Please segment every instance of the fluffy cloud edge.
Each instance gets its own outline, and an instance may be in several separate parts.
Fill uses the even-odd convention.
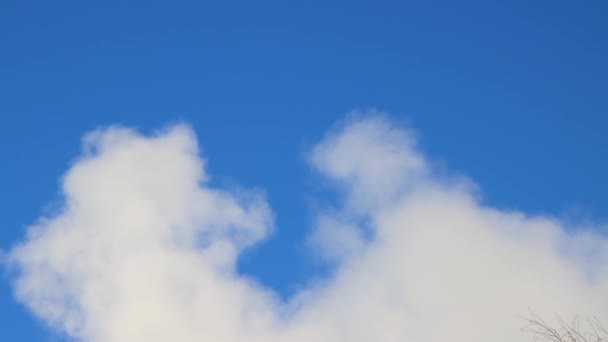
[[[391,122],[387,115],[369,113],[346,121],[329,132],[309,153],[310,164],[343,192],[344,200],[342,207],[321,209],[311,238],[319,253],[335,261],[338,269],[331,278],[305,288],[288,302],[281,302],[272,291],[236,271],[236,262],[242,250],[262,240],[273,228],[272,211],[263,197],[255,193],[244,196],[229,190],[212,187],[193,130],[181,123],[147,136],[117,125],[85,135],[82,154],[63,177],[64,209],[30,227],[26,239],[8,252],[6,262],[18,271],[13,283],[17,297],[38,317],[76,340],[105,342],[128,341],[362,341],[437,341],[456,338],[471,341],[523,341],[515,316],[531,308],[541,313],[608,315],[608,244],[606,237],[590,230],[567,230],[560,220],[497,210],[480,204],[468,181],[447,182],[434,174],[432,165],[418,149],[412,132]]]

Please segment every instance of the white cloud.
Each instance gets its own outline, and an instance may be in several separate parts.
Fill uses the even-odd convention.
[[[37,317],[77,340],[96,342],[140,341],[301,342],[437,341],[498,342],[526,341],[517,315],[525,315],[529,308],[542,315],[557,313],[566,316],[576,313],[608,317],[608,240],[593,233],[568,229],[555,219],[502,211],[480,205],[467,186],[449,183],[433,175],[428,162],[416,148],[410,132],[374,115],[347,122],[327,135],[311,152],[310,163],[344,193],[344,207],[322,210],[311,238],[319,253],[338,262],[334,277],[304,290],[287,303],[279,301],[270,289],[265,289],[234,271],[239,252],[263,238],[272,227],[272,214],[262,195],[254,192],[244,195],[210,186],[193,131],[181,124],[153,136],[143,136],[129,129],[114,127],[90,133],[84,140],[84,153],[67,172],[62,184],[66,206],[54,216],[43,218],[28,230],[27,238],[7,253],[7,261],[17,272],[14,283],[16,295]]]

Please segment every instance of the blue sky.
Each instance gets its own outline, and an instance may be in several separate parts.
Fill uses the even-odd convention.
[[[96,128],[118,123],[150,134],[167,125],[185,121],[195,131],[215,185],[263,189],[276,219],[276,230],[261,243],[241,254],[237,268],[287,298],[308,280],[326,269],[304,244],[313,222],[311,214],[320,203],[336,200],[306,161],[307,155],[325,133],[351,111],[377,109],[415,133],[420,149],[441,173],[468,176],[480,187],[485,205],[559,217],[566,222],[589,223],[606,222],[608,211],[607,157],[608,95],[608,4],[604,1],[553,1],[301,2],[228,2],[221,4],[193,2],[27,2],[7,0],[0,4],[0,152],[4,161],[0,170],[1,194],[0,249],[6,251],[24,236],[24,229],[60,200],[59,180],[80,153],[80,137]],[[0,285],[0,339],[10,341],[48,340],[53,335],[16,300],[6,275]]]

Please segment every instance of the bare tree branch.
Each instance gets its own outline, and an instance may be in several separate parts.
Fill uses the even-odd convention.
[[[537,342],[608,342],[608,331],[603,326],[597,317],[585,319],[586,324],[581,328],[580,320],[578,316],[573,317],[570,323],[555,314],[556,324],[552,325],[536,315],[531,311],[529,311],[529,317],[519,317],[526,321],[525,325],[522,329],[523,332],[531,334],[533,340]]]

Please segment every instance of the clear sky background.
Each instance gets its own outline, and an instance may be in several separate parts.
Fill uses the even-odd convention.
[[[183,121],[194,126],[215,182],[265,189],[279,228],[263,243],[246,253],[240,262],[240,269],[285,296],[324,268],[308,252],[303,242],[310,225],[311,198],[325,191],[303,160],[307,150],[334,124],[352,110],[375,109],[389,113],[393,120],[407,123],[417,133],[422,150],[450,173],[467,175],[483,189],[483,201],[493,206],[554,215],[569,220],[597,222],[608,220],[608,152],[608,1],[328,1],[184,2],[132,1],[110,2],[4,0],[0,2],[0,194],[0,249],[6,250],[23,236],[25,227],[58,198],[58,183],[62,174],[79,152],[81,135],[97,127],[117,123],[149,133],[167,124]],[[0,341],[48,341],[49,332],[15,301],[5,275],[0,283]]]

